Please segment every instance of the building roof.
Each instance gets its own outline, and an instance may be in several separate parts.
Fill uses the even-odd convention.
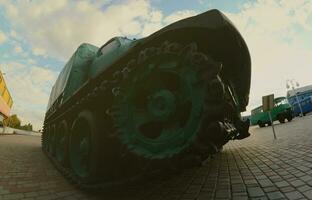
[[[294,96],[295,94],[304,93],[312,91],[312,85],[308,85],[303,87],[297,88],[296,87],[293,91],[292,89],[287,91],[287,97]]]

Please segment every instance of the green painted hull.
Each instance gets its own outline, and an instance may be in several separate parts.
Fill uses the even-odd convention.
[[[145,174],[165,169],[177,169],[203,161],[212,154],[220,151],[223,145],[232,139],[242,139],[248,136],[249,122],[240,121],[240,112],[245,110],[248,103],[250,84],[251,65],[249,51],[241,35],[226,17],[216,9],[176,22],[141,40],[131,40],[121,37],[115,37],[99,48],[89,44],[83,44],[77,49],[60,74],[52,90],[45,119],[42,140],[42,148],[60,171],[84,188],[99,188],[131,181]]]

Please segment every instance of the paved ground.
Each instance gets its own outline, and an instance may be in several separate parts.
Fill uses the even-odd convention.
[[[222,153],[217,155],[200,168],[187,170],[180,174],[165,178],[158,178],[137,186],[122,188],[118,191],[113,191],[109,194],[87,194],[78,190],[65,180],[52,166],[49,161],[43,154],[40,148],[40,138],[35,136],[13,135],[0,135],[0,200],[13,199],[99,199],[156,200],[160,199],[167,200],[181,199],[185,200],[232,199],[312,199],[312,116],[308,116],[283,124],[275,124],[278,139],[274,141],[271,127],[261,128],[251,127],[252,136],[242,141],[233,141],[226,145]]]

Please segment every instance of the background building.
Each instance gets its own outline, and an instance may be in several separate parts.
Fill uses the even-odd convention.
[[[292,105],[295,116],[299,115],[301,111],[299,106],[298,103],[300,104],[302,111],[304,115],[312,111],[312,85],[308,85],[303,87],[297,88],[287,91],[287,98],[290,104]]]
[[[6,118],[10,116],[10,111],[13,104],[13,101],[11,96],[6,85],[2,72],[0,70],[0,120],[2,121],[3,118]]]

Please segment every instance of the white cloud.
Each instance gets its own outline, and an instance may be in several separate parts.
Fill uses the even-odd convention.
[[[28,58],[27,61],[29,64],[34,65],[36,62],[34,59]]]
[[[197,14],[198,14],[198,13],[192,10],[181,10],[183,11],[178,11],[174,13],[173,13],[165,18],[164,21],[165,23],[169,24],[182,19],[193,16]]]
[[[237,27],[245,39],[250,51],[252,60],[252,79],[249,110],[261,104],[261,96],[273,93],[277,96],[286,96],[286,79],[293,78],[299,81],[303,85],[312,84],[311,78],[312,46],[306,43],[307,39],[305,35],[312,35],[312,23],[308,20],[308,16],[312,16],[312,2],[300,0],[296,1],[281,1],[261,0],[254,3],[245,4],[242,8],[241,12],[236,14],[231,13],[227,13],[227,15]]]
[[[164,25],[160,22],[162,21],[158,22],[148,23],[144,25],[142,30],[141,35],[144,37],[148,36],[158,30],[162,28],[163,26]]]
[[[7,39],[6,35],[0,30],[0,44],[4,43]]]
[[[45,111],[51,87],[57,77],[57,73],[48,69],[42,68],[43,67],[25,65],[21,63],[17,62],[10,62],[6,63],[1,63],[1,71],[6,72],[5,78],[7,85],[13,99],[13,108],[11,113],[15,113],[22,119],[22,123],[26,123],[30,122],[34,125],[35,129],[40,129],[42,125]]]
[[[16,53],[20,53],[24,51],[23,50],[21,46],[15,46],[14,50]]]
[[[56,78],[56,74],[50,70],[45,68],[34,66],[36,67],[32,67],[30,73],[30,77],[32,77],[32,82],[35,84],[43,85],[50,82],[54,81]]]
[[[16,31],[12,30],[11,29],[10,35],[11,37],[17,39],[18,37]]]
[[[150,12],[150,21],[153,23],[157,22],[156,23],[162,22],[161,21],[163,17],[163,16],[162,12],[158,10],[153,10],[155,11]]]
[[[30,44],[34,55],[41,55],[55,57],[66,61],[70,56],[81,43],[86,42],[99,46],[103,45],[106,41],[115,36],[138,36],[136,35],[146,36],[158,30],[169,23],[196,14],[194,11],[189,10],[179,11],[167,17],[163,16],[162,12],[156,9],[152,8],[148,0],[129,0],[114,4],[107,5],[108,0],[100,3],[95,3],[90,0],[82,1],[73,1],[59,0],[55,1],[43,0],[39,3],[36,1],[18,1],[18,3],[14,3],[8,0],[0,0],[5,8],[7,17],[14,22],[14,30],[19,30]]]
[[[142,29],[141,34],[144,38],[145,37],[160,29],[164,26],[163,23],[163,15],[161,11],[153,10],[155,11],[150,12],[148,16],[146,16],[148,23],[144,23]]]
[[[36,47],[34,48],[33,49],[33,54],[38,56],[39,55],[44,56],[46,54],[46,50],[42,48]]]
[[[14,30],[11,30],[9,34],[9,36],[11,40],[11,41],[20,43],[20,42],[24,41],[23,36],[23,34],[22,33],[18,33]]]
[[[147,17],[148,19],[143,24],[143,28],[141,33],[139,34],[145,37],[159,30],[165,26],[179,20],[196,15],[197,14],[199,14],[195,11],[189,10],[183,10],[177,11],[167,16],[164,16],[161,11],[157,10],[153,10]]]
[[[14,21],[14,30],[22,30],[24,36],[33,48],[34,55],[48,55],[66,60],[82,42],[88,42],[100,46],[112,37],[122,35],[138,35],[141,31],[141,26],[140,22],[146,20],[151,8],[147,0],[130,0],[117,4],[107,5],[103,7],[106,2],[99,4],[95,4],[90,1],[77,1],[79,2],[60,0],[54,1],[44,0],[39,3],[34,1],[18,1],[18,3],[2,0],[2,4],[6,9],[6,16],[12,21]]]

